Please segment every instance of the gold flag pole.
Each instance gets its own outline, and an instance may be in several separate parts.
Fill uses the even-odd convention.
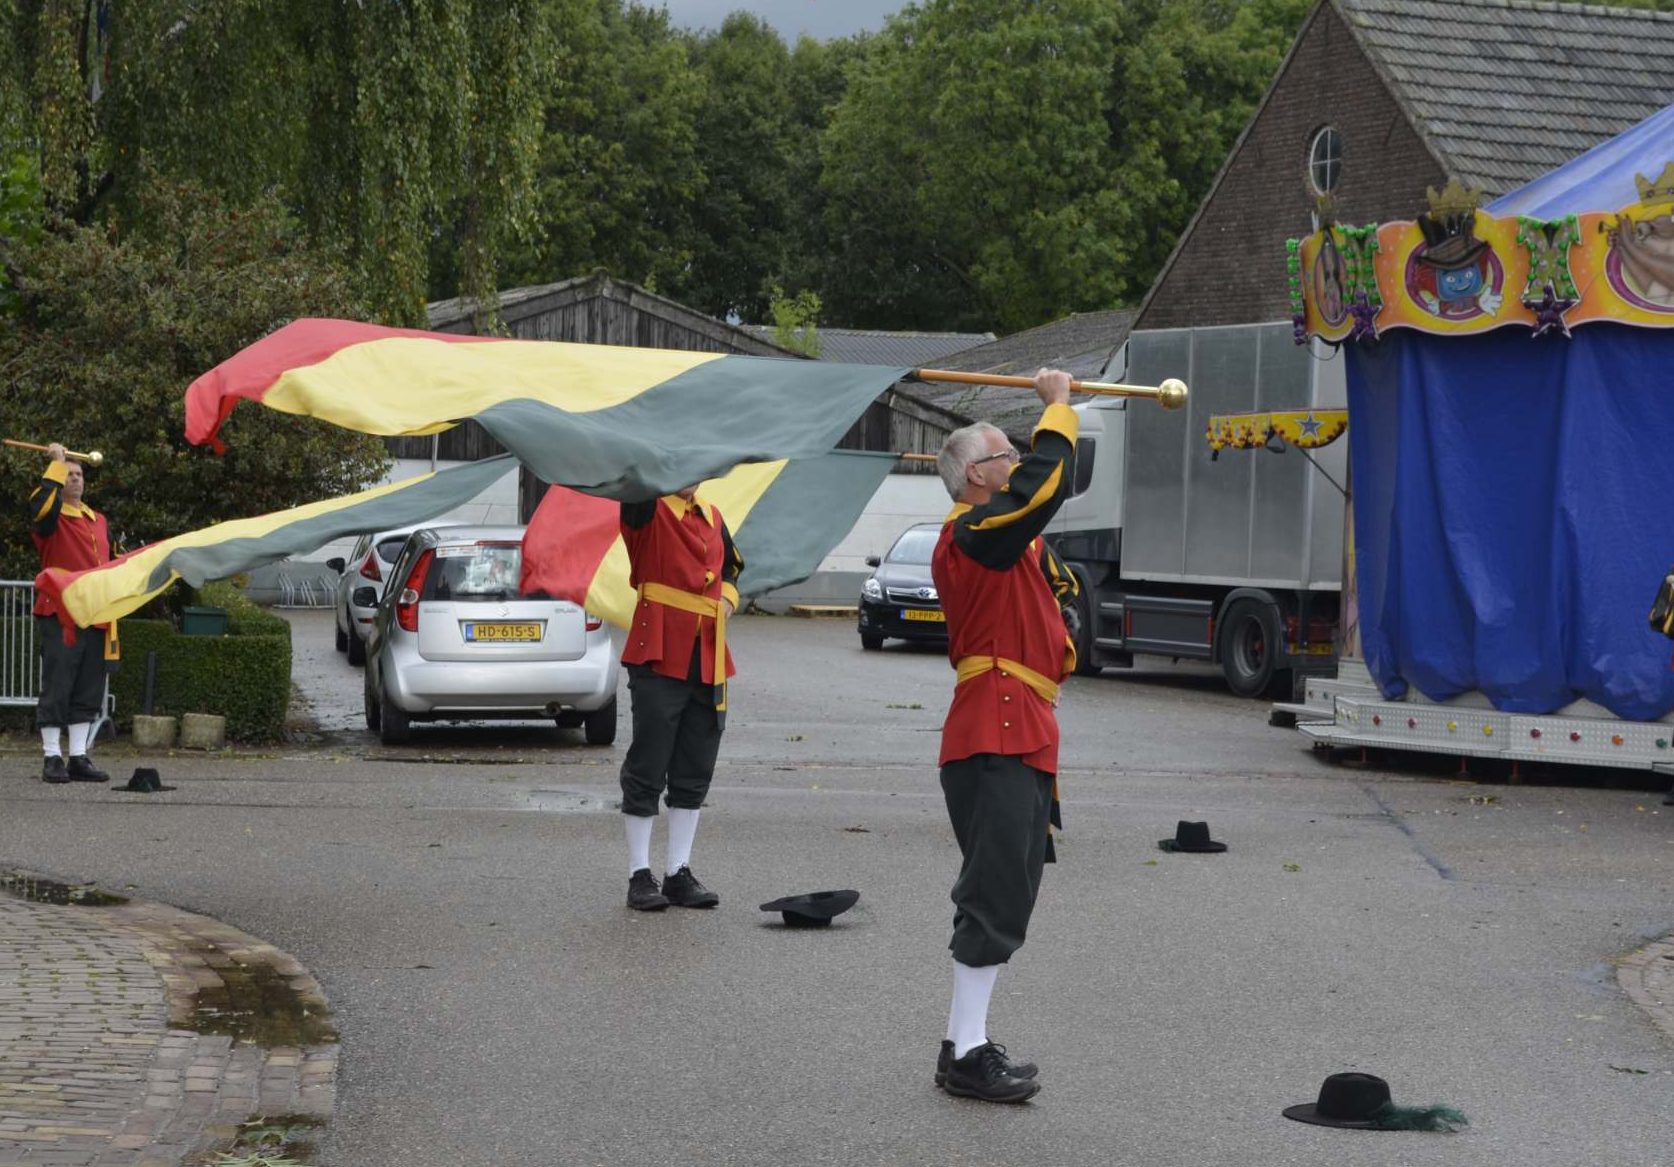
[[[1146,386],[1083,381],[1071,381],[1071,391],[1096,395],[1154,398],[1162,408],[1170,410],[1181,408],[1187,401],[1188,389],[1184,381],[1170,377],[1157,386]],[[1024,388],[1034,388],[1033,378],[1028,377],[929,369],[918,369],[909,374],[911,378],[926,381]]]

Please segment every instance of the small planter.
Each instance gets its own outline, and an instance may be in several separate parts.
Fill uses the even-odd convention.
[[[227,608],[189,606],[183,609],[181,631],[183,635],[194,636],[222,636],[227,634],[229,625],[229,616]]]
[[[177,719],[171,716],[154,716],[141,714],[134,717],[132,736],[135,746],[148,749],[168,749],[174,747],[178,729]]]
[[[188,713],[181,716],[180,743],[181,748],[209,750],[222,748],[225,741],[226,718],[220,714]]]

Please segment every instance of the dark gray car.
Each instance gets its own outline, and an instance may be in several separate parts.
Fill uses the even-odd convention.
[[[931,559],[942,525],[925,522],[906,529],[883,558],[871,557],[866,560],[876,571],[863,585],[858,614],[858,628],[864,650],[879,650],[887,638],[945,644],[947,635],[945,617],[931,575]]]

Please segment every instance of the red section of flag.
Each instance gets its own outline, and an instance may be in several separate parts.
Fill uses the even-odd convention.
[[[620,532],[619,503],[556,485],[549,487],[526,529],[522,553],[521,594],[543,593],[584,606],[593,579]]]
[[[322,362],[340,350],[365,342],[402,337],[457,343],[480,343],[498,339],[388,327],[336,319],[299,319],[243,349],[193,381],[185,395],[186,436],[194,444],[208,443],[220,454],[226,449],[217,436],[218,430],[240,400],[260,401],[269,388],[288,370]]]

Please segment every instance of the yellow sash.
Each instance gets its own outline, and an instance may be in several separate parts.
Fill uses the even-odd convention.
[[[1050,705],[1056,703],[1061,687],[1046,677],[1013,660],[991,656],[973,656],[962,657],[956,664],[956,686],[991,671],[998,670],[1002,676],[1015,676]],[[1059,781],[1054,773],[1051,791],[1052,807],[1048,828],[1047,849],[1048,861],[1055,862],[1055,849],[1053,841],[1053,822],[1061,822]]]
[[[997,670],[1004,676],[1015,676],[1045,701],[1055,704],[1061,688],[1057,683],[1019,663],[1010,659],[993,656],[965,656],[956,663],[957,683],[964,683],[990,671]]]
[[[716,707],[718,711],[726,711],[726,606],[720,600],[689,592],[656,582],[645,582],[640,585],[639,593],[642,598],[677,609],[712,618],[715,622],[716,634],[714,680],[717,693]]]

